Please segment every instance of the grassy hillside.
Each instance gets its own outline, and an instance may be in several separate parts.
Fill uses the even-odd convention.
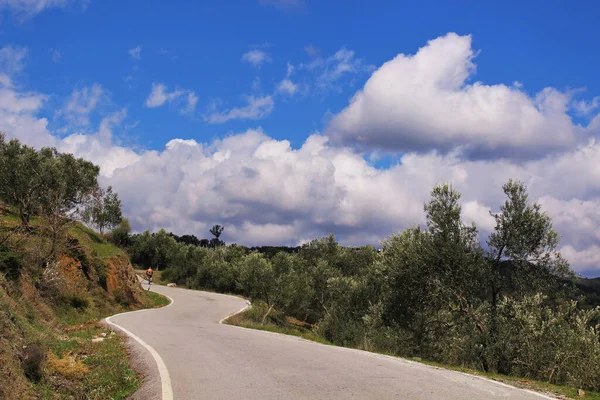
[[[138,378],[129,365],[123,339],[99,323],[100,319],[118,312],[165,305],[169,301],[160,295],[142,290],[126,254],[106,241],[97,233],[78,223],[68,223],[61,235],[57,255],[50,260],[46,255],[51,247],[50,240],[41,222],[33,218],[30,230],[16,229],[19,225],[19,218],[10,208],[0,205],[0,382],[10,382],[10,385],[0,384],[0,399],[25,399],[42,398],[47,399],[80,398],[93,399],[124,398],[138,387]]]

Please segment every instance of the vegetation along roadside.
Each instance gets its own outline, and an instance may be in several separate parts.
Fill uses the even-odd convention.
[[[142,290],[126,253],[78,220],[86,219],[92,228],[100,220],[105,228],[116,228],[121,221],[119,196],[99,188],[97,181],[98,168],[86,161],[48,149],[36,150],[14,141],[6,142],[0,133],[0,382],[11,382],[0,386],[0,399],[82,399],[123,399],[136,390],[140,381],[129,364],[124,339],[98,322],[103,318],[119,312],[161,306],[169,301],[162,296]],[[88,216],[83,219],[77,210],[86,211]]]

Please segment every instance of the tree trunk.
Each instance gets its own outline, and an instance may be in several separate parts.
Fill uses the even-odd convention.
[[[29,226],[30,216],[29,214],[24,211],[22,207],[19,207],[19,214],[21,221],[21,225],[26,228]]]
[[[272,311],[273,308],[275,304],[271,304],[268,309],[268,310],[264,316],[263,316],[261,324],[264,325],[265,325],[267,317],[269,316]]]

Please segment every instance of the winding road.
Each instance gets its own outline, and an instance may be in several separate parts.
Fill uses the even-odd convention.
[[[436,368],[407,360],[356,350],[324,345],[294,337],[220,324],[223,318],[247,306],[246,300],[232,296],[153,285],[152,290],[170,297],[175,302],[164,308],[127,313],[107,318],[108,323],[121,329],[131,337],[133,361],[145,372],[144,385],[133,397],[146,400],[251,399],[488,399],[494,398],[528,400],[550,397],[458,372]]]

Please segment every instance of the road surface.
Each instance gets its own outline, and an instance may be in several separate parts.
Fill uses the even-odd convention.
[[[134,398],[171,400],[226,399],[439,399],[468,400],[493,398],[531,400],[549,397],[458,372],[435,368],[411,361],[356,350],[324,345],[294,337],[220,324],[220,320],[246,306],[246,300],[232,296],[153,285],[152,290],[167,295],[175,302],[166,308],[121,314],[110,318],[109,322],[117,325],[136,340],[132,358],[146,370],[146,382]]]

